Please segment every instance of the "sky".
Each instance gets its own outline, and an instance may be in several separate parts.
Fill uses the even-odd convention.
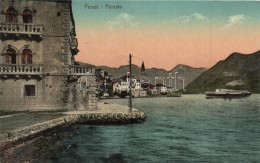
[[[103,65],[113,67],[117,67],[128,64],[128,57],[130,53],[133,55],[133,64],[140,66],[143,60],[148,69],[154,67],[170,70],[179,64],[188,65],[194,67],[204,67],[209,68],[215,65],[218,61],[227,58],[232,52],[237,52],[249,54],[260,50],[260,11],[260,2],[254,1],[122,1],[103,1],[97,0],[93,1],[83,0],[73,0],[72,4],[74,17],[76,25],[76,32],[80,51],[76,57],[77,61],[93,64],[99,66]]]

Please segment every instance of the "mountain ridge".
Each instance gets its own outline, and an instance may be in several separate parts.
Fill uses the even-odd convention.
[[[229,55],[225,60],[221,60],[215,64],[215,65],[204,72],[196,79],[190,83],[187,87],[187,93],[204,93],[207,91],[213,91],[218,88],[241,89],[246,89],[255,93],[260,93],[260,51],[249,54],[244,54],[236,52]],[[229,83],[238,83],[233,86]]]
[[[148,79],[145,81],[149,81],[151,84],[155,84],[155,77],[159,77],[161,79],[156,81],[156,83],[161,83],[167,86],[174,86],[173,84],[174,82],[166,78],[169,77],[170,73],[172,73],[172,77],[175,77],[173,73],[178,72],[177,77],[176,75],[176,87],[178,90],[183,88],[183,81],[178,79],[178,77],[184,77],[185,79],[185,86],[195,79],[203,72],[207,69],[205,68],[194,68],[190,66],[179,64],[174,67],[170,70],[168,71],[164,69],[160,68],[154,68],[156,67],[150,68],[146,68],[146,74],[145,76],[141,75],[141,65],[140,67],[136,65],[132,64],[132,75],[138,79]],[[127,65],[123,65],[117,68],[112,68],[108,66],[93,66],[98,69],[98,68],[103,69],[103,70],[108,72],[109,75],[119,78],[125,75],[129,72],[129,66]],[[83,65],[87,65],[89,66],[91,64],[86,64],[81,62],[80,64]]]
[[[176,67],[180,66],[184,66],[195,69],[208,69],[204,67],[194,67],[187,65],[183,64],[179,64],[169,70],[167,70],[163,68],[159,68],[155,67],[147,68],[145,69],[151,69],[162,70],[168,72],[169,72],[173,71]],[[124,67],[128,67],[130,65],[122,65],[118,67],[112,67],[104,65],[97,66],[95,65],[81,62],[77,62],[81,64],[85,64],[92,65],[92,66],[97,68],[104,67],[114,69],[120,69]],[[135,64],[132,64],[132,66],[136,66],[140,68],[142,67]]]

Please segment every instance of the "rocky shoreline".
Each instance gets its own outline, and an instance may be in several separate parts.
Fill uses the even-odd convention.
[[[76,124],[102,124],[106,125],[113,124],[120,124],[139,123],[144,121],[146,117],[144,113],[135,109],[129,111],[128,107],[115,104],[111,104],[99,103],[97,111],[78,111],[64,112],[64,116],[54,119],[28,126],[17,129],[10,131],[5,132],[0,134],[0,152],[5,150],[17,144],[30,140],[43,134],[47,132],[59,130],[68,126]]]

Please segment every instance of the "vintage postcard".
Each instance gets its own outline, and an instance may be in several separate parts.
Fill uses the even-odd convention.
[[[135,162],[170,162],[260,162],[260,31],[260,1],[193,1],[157,0],[153,1],[123,0],[0,0],[0,148],[0,163],[27,162],[97,162],[112,163]]]

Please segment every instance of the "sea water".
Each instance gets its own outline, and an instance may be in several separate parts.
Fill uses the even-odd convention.
[[[204,95],[183,95],[183,97],[155,98],[137,98],[133,99],[133,107],[145,112],[147,117],[145,123],[124,125],[79,125],[73,126],[73,130],[70,137],[66,137],[58,143],[54,143],[51,148],[58,148],[58,144],[62,144],[63,148],[56,152],[44,153],[48,158],[43,159],[52,162],[260,162],[260,95],[251,95],[250,97],[237,99],[223,99],[219,98],[213,99],[206,99]],[[112,100],[106,100],[106,102],[128,105],[128,99],[114,99]]]

